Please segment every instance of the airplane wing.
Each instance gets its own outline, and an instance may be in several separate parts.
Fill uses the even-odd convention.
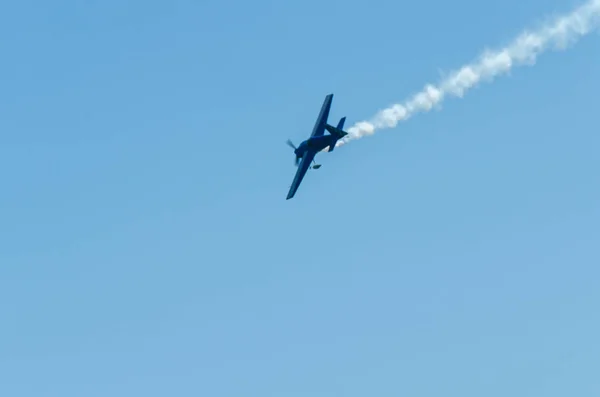
[[[319,115],[314,126],[311,136],[312,137],[320,136],[324,134],[325,128],[328,118],[332,102],[333,94],[330,94],[326,96]]]
[[[316,153],[309,151],[307,151],[298,166],[298,168],[295,176],[287,196],[286,200],[291,199],[295,194],[307,171],[311,163],[314,158]]]

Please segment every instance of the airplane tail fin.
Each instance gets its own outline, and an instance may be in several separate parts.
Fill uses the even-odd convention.
[[[329,152],[333,151],[338,140],[349,134],[347,132],[343,131],[343,127],[346,119],[346,117],[342,117],[338,123],[337,127],[334,127],[328,124],[326,124],[325,128],[329,131],[332,136],[336,137],[336,138],[329,147]]]

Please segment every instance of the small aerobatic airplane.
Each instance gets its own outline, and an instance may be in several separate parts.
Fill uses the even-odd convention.
[[[326,97],[313,129],[311,136],[297,147],[289,140],[287,143],[294,149],[295,157],[295,163],[298,168],[286,199],[291,199],[295,194],[301,182],[309,168],[317,169],[321,166],[315,163],[311,168],[309,164],[314,163],[314,158],[317,153],[329,147],[329,152],[333,151],[338,140],[349,134],[343,130],[343,128],[346,117],[342,117],[336,127],[330,126],[327,122],[332,101],[333,94],[326,95]],[[325,129],[330,133],[325,135]]]

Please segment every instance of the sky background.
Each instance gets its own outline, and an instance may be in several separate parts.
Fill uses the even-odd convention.
[[[566,52],[544,54],[534,68],[522,68],[469,92],[464,99],[447,99],[440,108],[316,158],[324,167],[308,174],[293,200],[284,200],[295,172],[288,137],[298,144],[309,135],[325,95],[334,92],[331,121],[347,115],[349,125],[372,116],[380,109],[405,98],[476,57],[485,47],[497,48],[549,15],[568,12],[579,3],[572,0],[442,1],[190,1],[42,1],[22,0],[0,4],[0,180],[0,395],[14,397],[176,396],[521,397],[595,396],[599,395],[600,207],[598,110],[600,38],[594,33]]]

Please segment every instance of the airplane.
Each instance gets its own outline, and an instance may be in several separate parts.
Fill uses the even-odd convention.
[[[322,166],[314,162],[314,158],[317,153],[329,147],[329,152],[333,151],[338,140],[349,134],[343,130],[346,117],[341,118],[336,127],[331,126],[327,122],[333,97],[333,93],[326,96],[319,115],[314,126],[311,136],[297,147],[288,139],[287,144],[294,149],[295,156],[295,163],[298,168],[291,186],[290,187],[286,200],[291,199],[295,194],[306,173],[309,168],[318,169]],[[330,134],[325,134],[326,129]],[[311,163],[315,164],[310,167]]]

